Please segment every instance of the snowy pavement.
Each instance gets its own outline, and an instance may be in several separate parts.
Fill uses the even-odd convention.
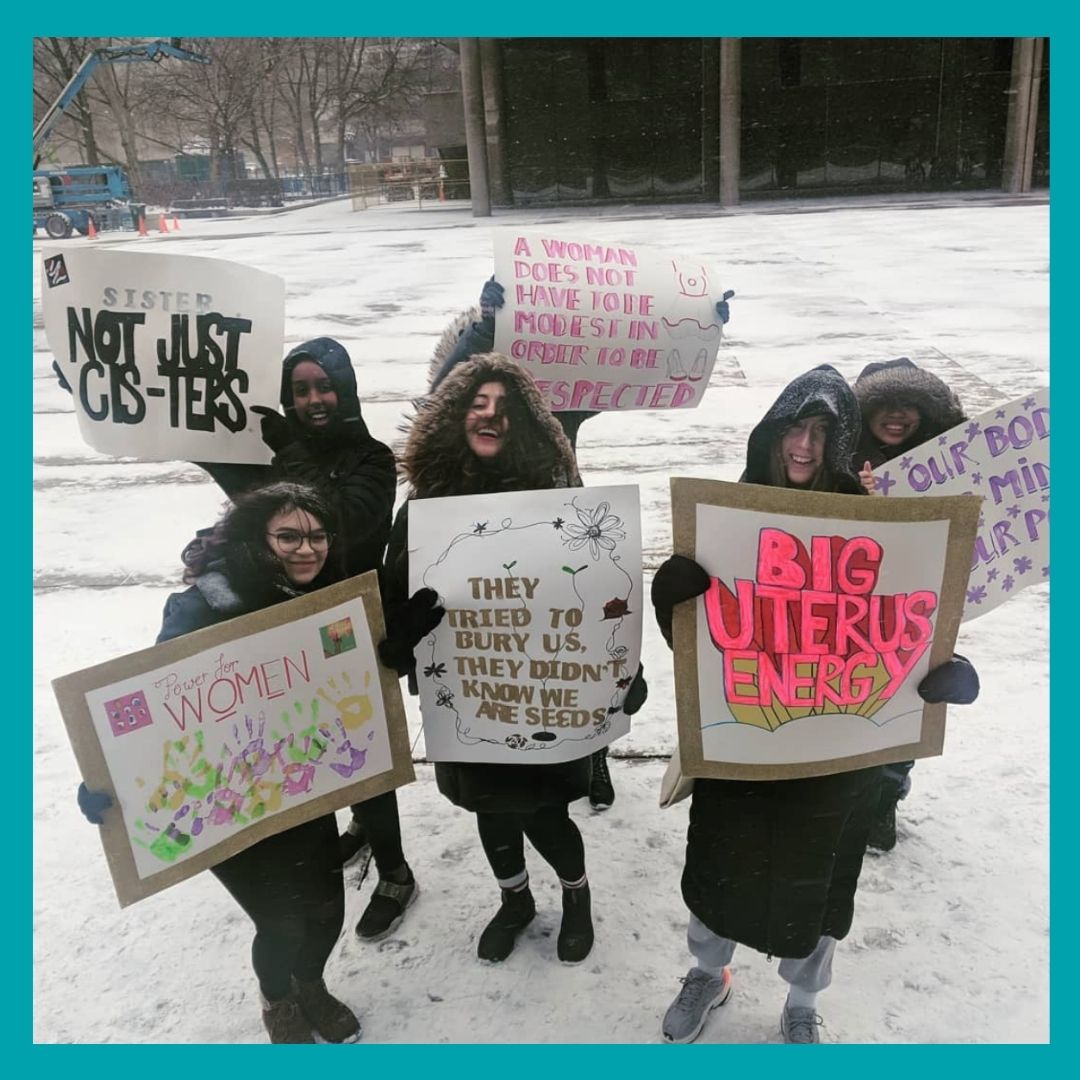
[[[180,233],[109,242],[245,262],[285,277],[287,344],[324,334],[340,338],[353,356],[366,418],[374,436],[395,445],[410,399],[422,392],[430,351],[449,318],[473,302],[490,271],[492,229],[566,220],[581,237],[703,254],[738,294],[705,402],[697,411],[598,416],[581,430],[578,458],[586,483],[637,483],[641,490],[646,581],[670,549],[669,475],[737,479],[750,429],[790,377],[827,360],[852,379],[866,362],[906,355],[950,382],[971,414],[1048,383],[1048,207],[1038,200],[968,201],[917,209],[887,199],[878,205],[750,207],[726,217],[698,208],[512,212],[484,221],[456,208],[353,212],[345,201],[266,218],[182,222]],[[54,382],[40,317],[39,239],[33,263],[35,297],[34,1036],[40,1042],[264,1042],[257,989],[249,964],[250,923],[207,873],[120,912],[100,845],[74,804],[78,773],[48,682],[54,677],[144,647],[154,639],[167,593],[180,587],[179,552],[197,528],[217,518],[222,495],[200,470],[182,463],[123,463],[95,454],[80,441],[69,398]],[[819,999],[826,1042],[1045,1042],[1049,1023],[1048,826],[1048,586],[1036,586],[961,630],[958,649],[974,661],[983,683],[977,704],[950,712],[944,756],[917,764],[895,852],[866,859],[852,932],[838,950],[833,986]],[[628,736],[613,747],[617,802],[605,815],[573,807],[585,838],[597,930],[596,948],[581,967],[565,968],[553,958],[560,903],[553,875],[533,852],[529,857],[540,914],[505,965],[484,966],[475,959],[475,938],[499,899],[468,815],[438,795],[428,764],[400,795],[406,853],[422,891],[399,931],[381,944],[363,945],[351,933],[374,882],[349,890],[346,931],[328,966],[327,983],[358,1011],[371,1042],[657,1042],[660,1019],[689,963],[679,885],[687,806],[657,809],[660,776],[676,737],[670,654],[649,618],[643,648],[651,695]],[[775,1042],[784,989],[772,960],[742,949],[735,957],[733,997],[705,1027],[702,1042]]]

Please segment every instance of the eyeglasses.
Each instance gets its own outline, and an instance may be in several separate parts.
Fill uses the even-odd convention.
[[[308,533],[285,529],[266,534],[275,541],[280,550],[287,553],[291,553],[297,551],[306,539],[313,551],[327,551],[333,540],[333,534],[325,530],[318,530]]]

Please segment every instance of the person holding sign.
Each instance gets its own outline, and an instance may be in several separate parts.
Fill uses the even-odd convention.
[[[345,576],[354,576],[380,567],[389,532],[396,489],[396,466],[392,450],[371,436],[363,419],[354,369],[347,351],[337,340],[323,336],[300,344],[287,353],[282,365],[281,402],[285,415],[258,405],[263,441],[275,452],[270,466],[199,463],[231,497],[274,478],[296,480],[317,487],[335,507],[341,522],[339,545],[343,555]],[[397,928],[417,893],[415,878],[404,856],[396,794],[392,790],[353,807],[351,821],[341,839],[342,857],[346,866],[368,852],[374,856],[379,879],[370,901],[357,924],[355,933],[363,940],[380,941]]]
[[[411,485],[409,500],[504,491],[522,491],[578,486],[577,468],[569,441],[530,377],[516,362],[497,354],[479,356],[456,367],[423,403],[408,435],[400,464]],[[568,814],[568,805],[588,792],[591,770],[588,756],[573,761],[535,765],[436,762],[435,773],[439,790],[454,804],[475,813],[481,842],[501,892],[501,905],[478,939],[477,956],[491,962],[505,961],[536,912],[523,850],[525,836],[555,871],[563,888],[563,917],[556,948],[559,959],[570,964],[584,960],[593,946],[591,904],[582,836]],[[424,588],[408,599],[409,566],[408,500],[397,514],[388,548],[385,577],[391,635],[379,652],[384,663],[415,680],[415,647],[444,614],[434,590]],[[637,711],[644,699],[644,682],[629,691],[626,712]]]
[[[335,815],[330,813],[260,841],[210,868],[255,925],[252,960],[262,996],[263,1020],[272,1043],[314,1043],[312,1028],[327,1042],[354,1041],[360,1034],[360,1025],[352,1011],[329,993],[323,980],[324,967],[342,930],[345,909],[343,881]],[[158,644],[214,624],[276,604],[342,579],[340,553],[333,536],[338,519],[330,503],[311,487],[281,481],[240,496],[221,521],[213,539],[189,565],[185,578],[190,587],[167,598]],[[90,821],[101,825],[101,815],[112,805],[109,795],[87,791],[84,783],[79,790],[79,806]]]
[[[819,1043],[817,995],[830,984],[833,951],[851,927],[855,894],[870,827],[880,797],[881,767],[872,767],[823,776],[774,781],[694,780],[681,892],[690,912],[687,942],[696,961],[663,1019],[662,1032],[666,1042],[685,1043],[698,1038],[711,1010],[724,1003],[732,990],[729,964],[739,943],[780,958],[779,974],[790,985],[780,1022],[784,1042]],[[852,494],[865,493],[850,462],[861,424],[853,392],[834,367],[822,365],[793,380],[750,434],[742,481],[775,487]],[[665,560],[655,575],[651,591],[658,624],[670,645],[674,605],[706,593],[712,579],[696,561],[677,555]],[[978,679],[969,663],[956,658],[930,672],[917,689],[924,700],[969,703],[978,693]]]
[[[863,431],[853,458],[853,466],[859,470],[860,480],[871,494],[875,491],[874,469],[968,420],[954,391],[938,377],[918,367],[906,356],[889,361],[868,364],[856,379],[854,390],[862,415]],[[896,845],[896,811],[898,802],[907,796],[911,786],[910,775],[914,760],[886,765],[883,769],[881,801],[870,833],[869,846],[882,851],[891,851]]]

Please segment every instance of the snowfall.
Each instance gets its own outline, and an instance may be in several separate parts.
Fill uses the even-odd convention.
[[[178,232],[63,241],[217,257],[272,271],[286,279],[285,345],[324,334],[341,339],[353,357],[368,425],[376,437],[397,446],[410,400],[423,393],[429,354],[448,320],[473,302],[492,268],[492,233],[510,227],[568,225],[579,238],[701,254],[737,294],[708,392],[697,410],[600,415],[581,430],[578,457],[585,483],[640,486],[645,584],[670,550],[669,476],[737,480],[753,425],[792,376],[827,361],[852,379],[867,362],[906,355],[952,384],[970,415],[1048,384],[1049,208],[1045,197],[954,197],[751,204],[731,213],[700,206],[498,211],[485,220],[454,204],[353,210],[348,200],[240,219],[183,221]],[[214,522],[224,503],[219,489],[194,465],[107,459],[82,443],[68,395],[55,384],[40,314],[40,237],[34,241],[34,774],[33,1037],[41,1043],[265,1043],[258,990],[250,965],[251,923],[207,872],[120,910],[97,834],[75,805],[79,773],[50,685],[51,679],[152,644],[167,594],[181,587],[179,553],[196,528]],[[527,854],[539,913],[505,964],[481,964],[475,939],[499,900],[470,815],[439,796],[424,756],[418,709],[407,700],[417,780],[399,791],[405,851],[421,891],[398,930],[378,944],[363,943],[352,932],[375,883],[346,869],[347,924],[326,969],[327,984],[361,1016],[364,1043],[658,1043],[662,1016],[690,965],[680,889],[688,804],[658,808],[659,783],[676,738],[671,656],[650,615],[643,631],[649,700],[612,751],[616,802],[601,814],[582,800],[571,808],[584,836],[594,907],[596,945],[584,965],[566,968],[554,956],[561,900],[554,874],[532,850]],[[894,851],[865,858],[852,930],[837,950],[833,985],[819,997],[823,1041],[839,1043],[1043,1042],[1049,1039],[1048,654],[1049,585],[1042,583],[961,628],[957,648],[978,667],[983,691],[974,706],[949,709],[944,755],[917,763]],[[701,1043],[776,1043],[785,990],[774,959],[740,948],[733,963],[734,993],[701,1034]]]

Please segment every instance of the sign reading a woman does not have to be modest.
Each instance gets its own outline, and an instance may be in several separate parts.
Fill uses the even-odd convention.
[[[1049,581],[1050,423],[1049,391],[1045,388],[991,409],[875,469],[875,491],[887,496],[974,494],[984,496],[974,547],[963,618],[965,622],[996,608],[1025,587]]]
[[[54,689],[86,786],[111,793],[117,806],[107,811],[101,834],[118,898],[123,906],[171,886],[280,831],[409,782],[414,778],[398,679],[377,663],[373,643],[384,635],[376,574],[370,573],[292,600],[54,680]]]
[[[416,657],[427,757],[433,760],[532,764],[576,760],[629,732],[630,720],[620,707],[639,665],[642,609],[639,502],[636,486],[513,492],[413,501],[409,508],[409,591],[429,586],[437,591],[447,612],[439,627],[417,646]]]
[[[495,318],[495,349],[518,360],[534,376],[552,410],[614,410],[688,408],[698,405],[708,384],[723,333],[714,305],[724,293],[716,273],[697,257],[670,256],[637,245],[590,243],[574,238],[568,241],[537,232],[523,233],[507,229],[495,234],[495,276],[505,289],[505,303]]]
[[[67,247],[44,252],[41,289],[44,324],[49,346],[70,387],[83,440],[98,452],[147,460],[187,460],[262,464],[272,456],[260,437],[260,416],[251,413],[251,405],[277,407],[284,326],[284,282],[280,277],[231,262],[194,256]]]
[[[675,607],[675,669],[682,772],[687,776],[764,779],[819,775],[942,753],[946,706],[924,704],[916,688],[929,669],[950,659],[960,619],[980,501],[971,497],[889,500],[698,480],[672,479],[675,550],[701,563],[712,579],[701,599]]]

